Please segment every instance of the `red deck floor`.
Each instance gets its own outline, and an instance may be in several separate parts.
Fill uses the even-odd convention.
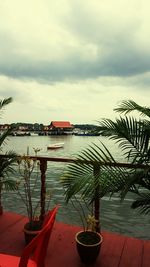
[[[146,241],[119,235],[113,233],[103,232],[103,242],[100,254],[95,264],[91,265],[97,267],[150,267],[150,241]],[[78,255],[76,249],[74,239],[75,234],[80,228],[80,227],[68,225],[61,223],[56,222],[53,230],[49,245],[47,257],[47,267],[81,267],[86,266],[81,263]],[[0,253],[6,253],[14,255],[21,255],[22,250],[24,246],[23,226],[27,219],[23,216],[12,213],[6,212],[0,218]]]

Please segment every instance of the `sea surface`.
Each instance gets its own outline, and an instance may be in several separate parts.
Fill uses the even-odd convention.
[[[21,155],[27,154],[27,149],[30,155],[35,155],[34,149],[38,148],[41,149],[38,153],[39,156],[56,157],[68,157],[73,158],[78,153],[93,143],[100,145],[102,141],[108,148],[117,160],[123,161],[123,157],[120,150],[118,148],[113,142],[104,137],[82,136],[69,136],[38,136],[10,137],[3,148],[3,152],[12,150]],[[129,193],[122,204],[116,195],[111,198],[105,196],[101,201],[101,212],[100,218],[102,230],[105,230],[143,239],[150,239],[150,216],[141,215],[136,211],[131,209],[130,206],[135,196]],[[47,188],[51,193],[51,197],[50,206],[53,207],[56,203],[61,205],[57,216],[57,220],[62,221],[66,223],[82,225],[78,212],[75,210],[71,203],[66,205],[64,198],[64,191],[60,182],[60,178],[66,169],[67,163],[49,162],[46,174]],[[26,210],[18,195],[13,192],[7,192],[3,194],[3,205],[5,210],[9,210],[24,214],[26,213]],[[64,147],[57,150],[47,150],[47,145],[64,141]],[[15,175],[18,175],[17,171]]]

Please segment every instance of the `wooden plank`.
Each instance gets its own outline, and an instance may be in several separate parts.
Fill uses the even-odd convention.
[[[76,248],[75,239],[75,233],[82,229],[81,228],[77,226],[72,226],[61,223],[56,223],[53,230],[49,246],[46,262],[48,267],[50,266],[61,267],[59,266],[66,267],[76,267],[81,266],[79,267],[85,266],[81,261],[77,252]],[[103,235],[102,233],[104,239],[100,254],[99,255],[96,261],[92,266],[93,267],[99,266],[104,267],[117,267],[121,256],[124,244],[126,237],[120,235],[112,234],[104,232]]]
[[[130,238],[113,233],[103,232],[103,241],[100,253],[96,262],[91,266],[94,267],[150,267],[150,241],[146,241],[140,240],[134,238]],[[65,223],[56,222],[53,229],[52,234],[50,241],[46,260],[47,264],[46,266],[49,267],[53,266],[58,267],[84,267],[85,265],[81,263],[79,256],[76,249],[75,239],[74,238],[77,231],[81,230],[81,227],[64,224]],[[20,256],[25,245],[24,241],[23,228],[24,225],[27,220],[26,216],[18,215],[11,213],[6,213],[0,217],[0,253],[3,253]]]
[[[51,266],[60,267],[71,267],[86,266],[81,263],[80,259],[76,250],[75,237],[76,232],[77,232],[82,229],[81,228],[77,226],[65,225],[67,224],[60,223],[56,223],[52,232],[52,234],[49,245],[46,261],[46,265],[47,267]]]
[[[0,234],[2,233],[8,228],[12,227],[14,223],[15,224],[18,221],[23,220],[21,219],[26,217],[25,216],[17,214],[10,212],[5,212],[1,215],[0,216]]]
[[[100,255],[98,258],[97,262],[97,266],[106,267],[117,267],[120,260],[120,259],[126,238],[125,236],[122,236],[118,234],[108,233],[109,232],[105,232],[101,234],[103,235],[103,241],[100,253]]]
[[[1,231],[0,234],[0,253],[7,253],[13,255],[21,255],[23,249],[25,245],[24,238],[23,229],[24,225],[27,221],[27,218],[23,216],[17,217],[19,216],[13,216],[16,218],[13,218],[9,216],[5,216],[7,228],[6,226],[2,233]],[[19,221],[14,219],[18,219],[19,217]],[[12,221],[10,220],[11,218],[12,220]],[[9,224],[8,222],[9,219]]]
[[[150,241],[144,241],[143,252],[142,267],[150,267]]]
[[[142,262],[143,246],[143,240],[141,240],[133,238],[127,238],[125,244],[122,255],[120,262],[119,267],[140,267],[142,266]]]

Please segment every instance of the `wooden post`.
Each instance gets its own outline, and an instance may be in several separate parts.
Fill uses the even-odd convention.
[[[0,215],[4,214],[3,213],[2,199],[2,181],[0,177]]]
[[[40,159],[40,163],[41,179],[41,210],[40,219],[43,220],[45,215],[45,204],[46,188],[46,175],[45,175],[47,168],[47,161],[44,159]]]
[[[97,184],[97,177],[100,173],[100,165],[95,165],[93,166],[93,170],[95,181],[95,191],[94,206],[94,214],[96,221],[97,219],[96,227],[96,231],[100,233],[100,200],[99,193],[100,187],[98,182]]]

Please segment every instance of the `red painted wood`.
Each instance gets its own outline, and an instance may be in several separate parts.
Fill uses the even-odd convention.
[[[21,220],[26,217],[18,214],[16,214],[9,212],[4,212],[3,215],[0,215],[0,234],[4,232],[7,229],[11,227],[17,222],[20,220]]]
[[[59,207],[55,207],[52,211],[48,212],[44,225],[42,229],[38,235],[23,249],[21,257],[19,257],[19,261],[18,261],[17,257],[7,254],[9,253],[5,254],[0,253],[0,266],[5,267],[27,267],[27,265],[31,267],[35,266],[44,267],[45,267],[45,264],[44,264],[49,241],[55,220],[56,215],[58,208]],[[32,259],[36,264],[34,265],[29,259],[32,254]]]
[[[100,253],[100,257],[98,259],[97,264],[103,267],[114,267],[118,266],[122,253],[126,237],[116,234],[105,232],[101,235],[103,235],[103,240]]]
[[[46,190],[46,173],[45,175],[47,168],[47,161],[45,160],[40,160],[40,164],[41,178],[41,192],[40,203],[41,207],[40,218],[43,222],[44,219],[45,213],[45,206]]]
[[[77,226],[73,226],[60,223],[56,223],[54,227],[51,238],[51,241],[49,245],[49,249],[47,255],[46,266],[65,267],[69,267],[80,266],[80,260],[77,253],[75,243],[75,238],[74,238],[77,231],[81,230],[81,228]]]
[[[150,241],[145,241],[120,235],[113,233],[103,232],[103,241],[100,254],[95,264],[92,265],[92,267],[150,267]],[[78,231],[82,228],[75,226],[67,225],[63,223],[57,222],[54,226],[51,237],[51,240],[49,244],[47,256],[46,261],[46,267],[85,267],[80,261],[76,248],[74,237],[77,231]],[[19,256],[25,244],[22,230],[26,218],[20,215],[9,213],[4,213],[4,215],[0,216],[0,253],[6,253]]]
[[[142,262],[143,248],[144,243],[140,240],[133,238],[127,238],[125,244],[121,259],[119,266],[120,267],[140,267],[142,266]]]
[[[112,166],[116,167],[115,166],[128,168],[131,169],[129,168],[140,169],[148,169],[148,166],[143,164],[138,164],[124,163],[120,162],[122,163],[117,162],[117,163],[108,162],[104,162],[102,163],[101,161],[100,165],[103,166]],[[31,159],[42,160],[57,162],[67,162],[65,163],[69,162],[71,162],[69,163],[78,161],[77,159],[73,158],[64,158],[58,157],[60,158],[54,157],[32,156],[26,156]],[[83,160],[80,162],[84,163],[85,162],[91,164],[94,162],[87,160]],[[1,153],[0,158],[6,157],[6,158],[11,156],[8,155],[2,155]]]
[[[146,241],[144,242],[143,251],[143,256],[142,263],[142,267],[150,267],[150,241]]]
[[[0,234],[0,253],[7,253],[7,252],[12,255],[20,256],[25,245],[23,229],[24,225],[25,224],[27,220],[25,219],[18,222],[11,227],[9,228],[4,232]]]

